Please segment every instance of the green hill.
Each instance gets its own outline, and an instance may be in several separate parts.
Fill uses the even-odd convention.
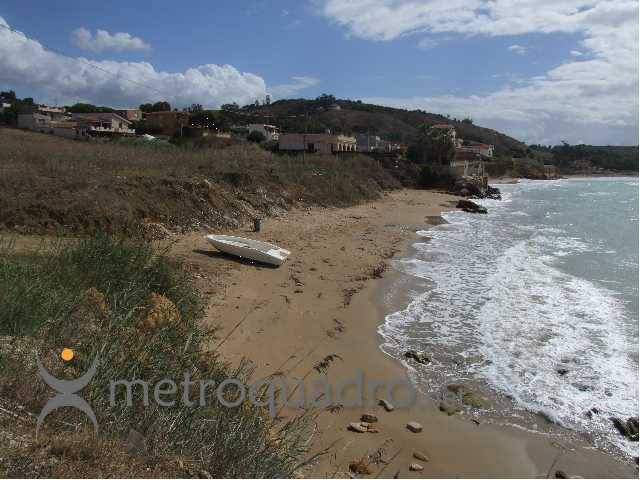
[[[386,140],[410,144],[415,140],[420,126],[424,124],[431,125],[442,123],[449,123],[455,126],[459,136],[465,139],[494,145],[497,156],[524,156],[528,147],[525,144],[513,138],[494,130],[475,125],[468,119],[463,120],[453,119],[440,115],[418,110],[407,110],[364,103],[357,101],[336,99],[328,94],[314,99],[290,99],[277,101],[269,105],[243,107],[239,113],[244,116],[249,116],[254,121],[277,124],[284,132],[298,132],[319,133],[330,129],[335,133],[368,133],[380,136]],[[335,110],[336,105],[341,108]]]

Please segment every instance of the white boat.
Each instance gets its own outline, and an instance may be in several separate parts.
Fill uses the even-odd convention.
[[[256,240],[241,237],[222,235],[208,235],[204,238],[219,250],[226,253],[268,264],[278,266],[285,262],[291,252],[272,244]]]

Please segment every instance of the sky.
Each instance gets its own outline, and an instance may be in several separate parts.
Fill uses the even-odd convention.
[[[622,145],[638,144],[638,1],[619,0],[229,0],[180,2],[159,0],[153,2],[23,1],[4,0],[0,5],[0,90],[14,89],[19,97],[31,96],[41,102],[61,105],[82,102],[124,107],[166,99],[176,108],[196,103],[213,108],[234,101],[242,105],[266,98],[314,98],[323,93],[366,102],[470,118],[477,124],[502,131],[528,143],[555,144],[559,142]]]

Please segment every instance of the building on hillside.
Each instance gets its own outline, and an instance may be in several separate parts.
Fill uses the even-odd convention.
[[[91,135],[105,136],[122,135],[135,135],[135,130],[131,128],[131,121],[130,121],[115,113],[75,113],[71,115],[71,119],[79,125],[86,129]]]
[[[52,118],[48,115],[35,112],[31,113],[19,113],[17,118],[18,128],[26,129],[43,133],[51,133],[51,126]]]
[[[390,153],[403,151],[403,146],[400,144],[387,141],[376,135],[364,134],[356,134],[355,136],[357,144],[357,152],[379,152]]]
[[[160,134],[170,136],[181,136],[183,128],[189,126],[189,115],[187,112],[167,111],[160,111],[158,112],[152,112],[146,115],[145,120],[146,126],[148,130],[155,131]]]
[[[261,124],[249,124],[246,126],[247,130],[247,135],[254,131],[257,131],[264,135],[266,141],[278,141],[280,133],[278,127],[273,125]]]
[[[3,113],[5,110],[6,109],[10,108],[12,105],[11,103],[4,101],[0,101],[0,113]]]
[[[487,144],[473,142],[467,145],[464,145],[456,148],[456,157],[474,157],[478,155],[486,159],[492,158],[494,154],[494,146]]]
[[[380,137],[376,135],[364,134],[356,134],[355,136],[357,144],[357,149],[361,152],[365,152],[384,151],[385,147],[385,142]]]
[[[68,115],[64,107],[54,107],[43,105],[37,105],[37,112],[43,114],[48,115],[54,121],[58,121],[68,117]]]
[[[131,108],[118,108],[114,109],[117,114],[131,122],[141,121],[143,117],[141,109]]]
[[[64,137],[64,138],[75,139],[87,138],[89,135],[89,126],[84,122],[80,122],[68,120],[66,121],[54,121],[50,122],[49,128],[54,135]]]
[[[457,135],[456,131],[453,125],[449,124],[435,124],[428,128],[431,130],[439,131],[446,134],[450,137],[452,142],[454,146],[458,146],[458,142]]]
[[[310,134],[293,133],[289,134],[282,134],[279,138],[279,151],[296,152],[319,153],[326,153],[357,152],[357,142],[355,137],[341,135],[323,134]]]
[[[24,115],[33,114],[37,114],[47,116],[50,120],[55,121],[59,121],[69,117],[64,107],[53,107],[45,105],[39,105],[35,104],[31,105],[24,104],[20,104],[18,113]]]
[[[341,110],[342,108],[339,104],[335,103],[333,103],[327,107],[328,110],[337,111]]]

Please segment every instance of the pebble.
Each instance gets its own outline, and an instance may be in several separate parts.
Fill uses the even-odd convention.
[[[423,453],[418,451],[414,451],[416,452],[413,452],[413,457],[418,460],[425,461],[423,462],[427,462],[429,461],[428,457]]]
[[[411,465],[410,463],[409,469],[412,471],[420,471],[424,470],[424,467],[421,465],[417,463],[412,463]]]
[[[420,423],[411,421],[413,422],[406,423],[408,424],[406,426],[411,432],[416,433],[420,433],[423,429],[422,425]]]
[[[364,413],[363,415],[362,413],[361,420],[364,422],[370,423],[374,423],[378,422],[378,418],[376,415],[368,413]]]
[[[394,410],[394,406],[388,401],[385,399],[380,399],[378,402],[378,404],[384,408],[387,412],[390,412]]]
[[[364,426],[359,422],[353,422],[349,424],[348,429],[359,433],[363,433],[367,432],[368,428]]]

